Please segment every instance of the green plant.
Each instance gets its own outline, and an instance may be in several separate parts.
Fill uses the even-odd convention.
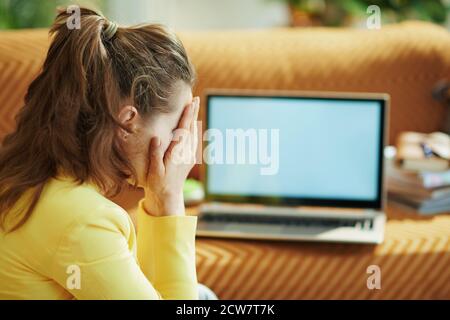
[[[51,24],[56,14],[56,8],[59,6],[66,6],[70,4],[74,4],[75,2],[67,0],[0,0],[0,29],[9,29],[36,28],[49,27]],[[84,4],[88,5],[92,7],[101,8],[102,2],[104,2],[100,0],[77,2],[76,3],[81,5]]]
[[[381,11],[382,19],[389,21],[400,21],[410,19],[416,19],[429,21],[442,24],[446,22],[449,14],[450,6],[449,1],[445,0],[349,0],[274,0],[285,2],[294,10],[299,10],[320,18],[324,25],[341,25],[350,17],[359,17],[366,16],[366,10],[371,5],[376,5],[380,7]]]
[[[344,8],[350,13],[357,14],[366,11],[368,6],[373,5],[379,6],[381,10],[382,16],[391,17],[392,20],[399,21],[410,19],[418,19],[442,24],[446,22],[450,9],[449,2],[444,0],[363,0],[357,0],[345,1],[339,0]]]

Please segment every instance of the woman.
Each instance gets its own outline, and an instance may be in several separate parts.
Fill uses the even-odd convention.
[[[25,105],[18,116],[16,131],[6,137],[0,150],[0,299],[197,299],[198,294],[195,264],[195,241],[196,217],[185,215],[182,190],[184,181],[193,165],[197,146],[196,121],[199,109],[199,99],[192,97],[194,70],[180,41],[160,25],[149,25],[121,28],[93,11],[81,8],[80,29],[70,29],[66,22],[71,16],[64,11],[59,13],[51,30],[52,40],[42,71],[31,84],[25,98]],[[125,211],[105,197],[119,192],[128,182],[145,189],[145,198],[140,202],[138,216],[139,232],[137,238],[132,222]]]

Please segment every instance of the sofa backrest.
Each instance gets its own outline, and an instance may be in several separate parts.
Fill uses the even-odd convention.
[[[434,85],[441,79],[450,79],[450,33],[443,28],[432,24],[420,22],[409,22],[383,27],[379,30],[312,28],[276,29],[259,31],[239,31],[183,32],[179,34],[187,49],[197,70],[198,80],[195,90],[195,95],[202,95],[206,88],[226,88],[341,91],[364,92],[388,92],[391,97],[389,142],[393,143],[400,132],[406,130],[429,132],[441,129],[446,110],[444,106],[434,101],[431,94]],[[22,105],[27,86],[39,70],[44,58],[49,42],[47,30],[0,31],[0,139],[14,127],[14,116]]]
[[[378,92],[389,93],[391,97],[390,122],[390,143],[394,143],[395,139],[402,130],[414,130],[428,132],[441,129],[445,112],[445,107],[432,99],[432,89],[437,82],[442,79],[450,80],[450,33],[443,28],[432,24],[420,22],[408,22],[399,24],[386,26],[379,30],[315,28],[295,29],[277,29],[269,31],[225,32],[213,32],[180,34],[198,71],[198,94],[207,88],[285,89],[290,90],[344,91],[357,92]]]

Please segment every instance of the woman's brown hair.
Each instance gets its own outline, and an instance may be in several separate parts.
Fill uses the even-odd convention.
[[[31,199],[26,208],[21,211],[17,221],[8,231],[16,230],[26,222],[36,205],[47,181],[61,172],[75,178],[77,183],[92,182],[108,195],[114,195],[120,192],[128,179],[137,180],[136,174],[117,136],[118,128],[122,127],[116,117],[122,101],[131,101],[142,117],[161,112],[169,112],[168,98],[176,82],[180,80],[192,85],[194,78],[194,71],[182,44],[175,35],[160,25],[143,25],[126,28],[119,27],[115,33],[111,34],[111,23],[101,15],[92,10],[80,8],[80,28],[69,29],[67,22],[71,15],[65,9],[59,12],[50,31],[52,41],[41,72],[29,86],[24,106],[17,116],[16,130],[4,139],[0,152],[0,226],[4,227],[6,217],[17,202],[27,191],[31,190]]]

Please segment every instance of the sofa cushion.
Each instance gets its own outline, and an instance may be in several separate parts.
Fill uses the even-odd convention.
[[[450,32],[435,25],[419,22],[409,22],[400,24],[384,26],[381,30],[321,28],[280,29],[259,31],[228,32],[180,33],[182,38],[193,60],[198,72],[197,94],[208,88],[232,88],[342,91],[365,92],[385,92],[391,95],[391,118],[390,143],[402,130],[413,130],[427,132],[440,129],[443,124],[444,107],[433,100],[431,94],[432,87],[439,79],[450,78]]]

